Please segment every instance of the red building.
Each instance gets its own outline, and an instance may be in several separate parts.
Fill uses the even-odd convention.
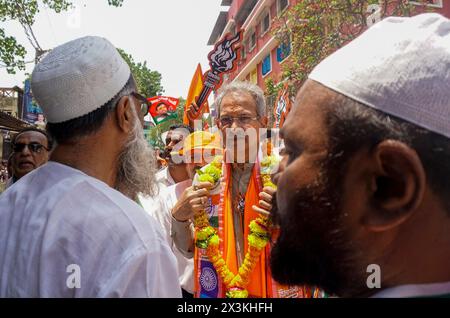
[[[279,16],[283,11],[302,0],[222,0],[221,6],[228,7],[228,11],[221,11],[208,41],[208,45],[213,45],[229,32],[234,33],[240,29],[244,29],[244,39],[237,70],[234,72],[224,77],[227,82],[235,79],[242,80],[248,80],[259,85],[264,91],[266,79],[272,78],[276,84],[281,80],[281,67],[283,62],[289,55],[291,50],[290,43],[280,45],[270,31],[273,18]],[[428,8],[440,13],[450,18],[450,0],[427,0],[429,3]],[[419,1],[409,1],[414,5],[419,3]]]
[[[287,46],[287,50],[283,50],[279,46],[278,42],[270,31],[273,18],[279,15],[290,6],[299,0],[222,0],[222,6],[229,6],[229,10],[220,12],[220,13],[207,45],[213,45],[226,34],[230,32],[234,33],[240,29],[244,29],[244,39],[237,70],[225,77],[228,81],[236,79],[241,80],[248,80],[259,85],[263,89],[265,88],[264,81],[271,76],[277,83],[280,79],[281,69],[281,65],[290,52],[290,45]]]
[[[425,1],[429,3],[428,7],[434,11],[439,13],[445,16],[450,18],[450,1],[448,0],[427,0]],[[420,1],[416,0],[414,1],[409,1],[410,3],[415,4],[420,4]]]

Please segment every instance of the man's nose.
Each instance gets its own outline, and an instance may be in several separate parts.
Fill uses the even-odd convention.
[[[236,119],[232,119],[232,122],[230,128],[232,129],[236,129],[241,128],[239,125],[239,121]]]
[[[31,152],[28,145],[24,147],[20,153],[20,156],[31,156]]]

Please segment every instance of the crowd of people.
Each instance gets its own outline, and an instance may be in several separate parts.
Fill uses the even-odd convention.
[[[380,22],[323,61],[314,69],[297,94],[293,108],[280,132],[282,143],[274,142],[275,132],[269,132],[264,93],[259,87],[248,82],[234,81],[223,86],[214,103],[217,116],[215,130],[197,131],[186,125],[173,125],[164,136],[165,149],[154,151],[143,136],[143,118],[149,111],[149,104],[138,92],[132,73],[113,45],[106,39],[92,36],[80,38],[56,47],[35,67],[31,79],[32,90],[47,119],[46,131],[32,128],[20,132],[14,137],[7,190],[0,195],[0,297],[174,297],[195,298],[250,297],[256,298],[319,297],[449,297],[450,290],[450,205],[448,200],[450,165],[450,21],[437,14],[428,13],[409,18],[390,17]],[[194,102],[189,111],[200,109]]]
[[[8,162],[9,161],[5,160],[0,163],[0,195],[6,188],[6,184],[11,174],[10,169],[8,169]]]

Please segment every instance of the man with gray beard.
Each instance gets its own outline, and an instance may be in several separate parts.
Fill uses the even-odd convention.
[[[111,43],[105,39],[97,37],[85,37],[64,44],[52,50],[35,68],[32,75],[32,88],[34,96],[48,119],[47,129],[57,143],[48,163],[26,175],[0,197],[0,297],[181,297],[175,257],[163,237],[160,226],[133,201],[139,193],[153,195],[155,168],[155,158],[143,135],[143,117],[148,111],[146,100],[136,92],[136,85],[128,66]]]

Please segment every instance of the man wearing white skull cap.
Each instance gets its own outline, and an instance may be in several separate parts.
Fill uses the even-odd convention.
[[[139,193],[153,195],[155,159],[143,135],[143,117],[148,111],[148,103],[136,91],[136,84],[128,66],[111,43],[101,37],[83,37],[54,48],[34,69],[31,83],[34,96],[48,119],[47,129],[57,142],[48,163],[22,178],[0,197],[0,297],[181,297],[176,260],[162,233],[160,226],[133,201]]]
[[[450,297],[450,48],[450,21],[438,14],[428,13],[408,18],[389,17],[373,26],[359,37],[327,58],[314,69],[298,93],[295,106],[281,132],[286,146],[280,170],[274,178],[278,186],[276,219],[280,227],[280,234],[271,253],[271,269],[275,279],[284,284],[306,284],[320,287],[330,294],[345,297]]]

